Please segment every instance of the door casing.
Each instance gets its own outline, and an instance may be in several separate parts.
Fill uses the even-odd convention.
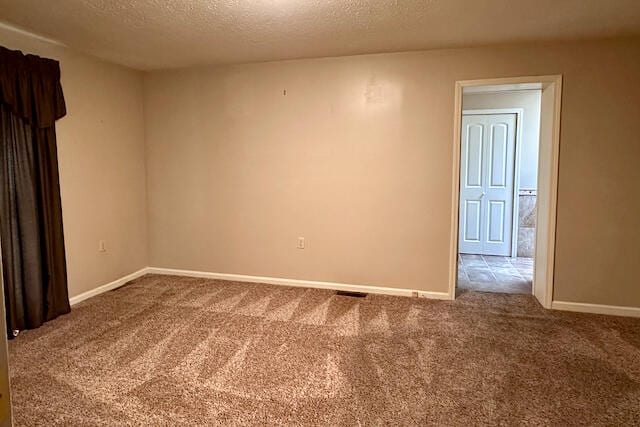
[[[2,319],[0,322],[0,427],[8,427],[12,425],[12,411],[10,390],[8,344],[7,339],[6,323],[4,289],[4,282],[2,264],[2,260],[1,241],[0,244],[0,319]]]
[[[459,198],[460,186],[460,146],[462,115],[462,104],[463,88],[468,87],[523,84],[532,83],[541,85],[544,98],[551,99],[550,103],[542,102],[541,107],[543,114],[546,110],[553,118],[547,127],[541,125],[538,167],[538,179],[537,198],[539,202],[536,217],[536,246],[532,293],[545,308],[551,309],[553,294],[556,221],[557,204],[558,170],[561,116],[562,75],[544,75],[540,76],[528,76],[456,81],[454,95],[454,116],[452,181],[450,250],[449,259],[449,299],[455,299],[457,276]]]

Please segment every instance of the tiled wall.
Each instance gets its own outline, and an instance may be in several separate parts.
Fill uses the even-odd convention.
[[[519,190],[519,215],[517,251],[517,257],[533,257],[535,248],[535,232],[536,210],[536,190]]]

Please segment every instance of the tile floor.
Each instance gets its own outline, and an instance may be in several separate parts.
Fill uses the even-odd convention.
[[[533,263],[533,258],[512,258],[508,257],[464,254],[459,254],[458,261],[458,279],[457,288],[459,293],[468,290],[491,292],[532,294]]]

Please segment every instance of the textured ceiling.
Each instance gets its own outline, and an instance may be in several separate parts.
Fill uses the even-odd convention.
[[[634,35],[640,35],[640,0],[311,0],[5,0],[0,0],[0,20],[110,61],[141,69],[159,69],[204,64],[229,63],[450,47],[468,46],[540,40],[562,40]]]

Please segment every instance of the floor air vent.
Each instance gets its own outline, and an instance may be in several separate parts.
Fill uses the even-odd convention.
[[[336,295],[349,297],[358,298],[364,298],[368,295],[365,293],[349,291],[342,291],[338,290],[337,292],[336,290]]]

